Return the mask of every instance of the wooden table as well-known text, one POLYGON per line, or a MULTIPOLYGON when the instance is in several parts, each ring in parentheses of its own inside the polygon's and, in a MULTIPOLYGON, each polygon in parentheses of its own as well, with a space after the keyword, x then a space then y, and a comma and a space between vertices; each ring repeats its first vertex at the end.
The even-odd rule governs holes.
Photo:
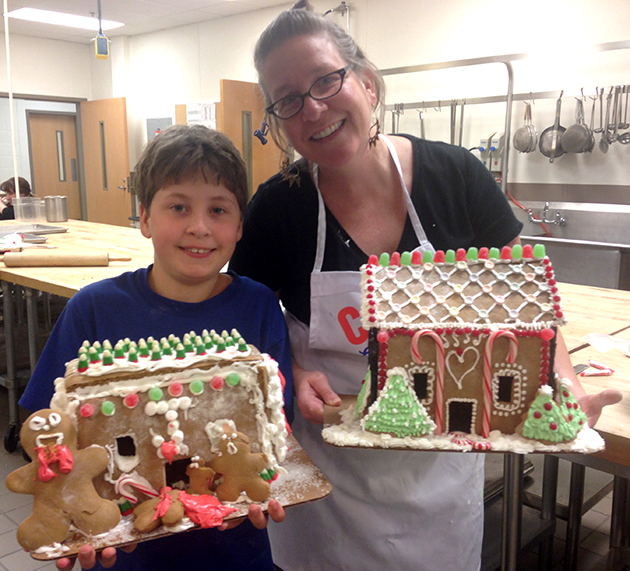
MULTIPOLYGON (((561 330, 570 353, 573 353, 581 348, 588 347, 588 343, 583 339, 587 334, 597 332, 611 335, 623 332, 630 327, 630 291, 608 289, 588 286, 560 283, 558 287, 567 323, 561 330)), ((573 358, 573 364, 577 363, 573 358)))
POLYGON ((558 285, 566 317, 568 322, 562 331, 574 365, 588 363, 589 358, 611 365, 615 370, 615 374, 609 377, 579 377, 586 393, 593 394, 610 387, 621 390, 624 396, 620 403, 605 408, 596 426, 606 443, 606 450, 593 456, 577 455, 557 456, 572 462, 569 507, 565 553, 565 570, 572 571, 576 569, 586 466, 614 474, 615 485, 611 531, 611 547, 621 547, 627 534, 624 514, 629 496, 630 460, 629 438, 630 434, 630 359, 616 349, 602 354, 588 344, 584 337, 590 333, 596 332, 619 337, 630 336, 630 292, 562 283, 558 285))
MULTIPOLYGON (((27 313, 29 357, 32 371, 39 356, 36 293, 38 291, 69 298, 86 285, 147 266, 153 262, 153 251, 151 241, 143 237, 138 229, 74 220, 53 225, 67 228, 67 232, 44 234, 47 238, 45 245, 55 247, 49 251, 71 253, 107 253, 112 257, 130 257, 130 262, 112 262, 106 267, 40 267, 8 268, 0 263, 0 280, 2 285, 7 361, 7 374, 2 383, 9 390, 9 425, 4 441, 5 449, 12 451, 17 447, 19 428, 15 358, 15 343, 13 285, 24 287, 27 313)), ((24 221, 2 221, 1 227, 24 226, 24 221)))

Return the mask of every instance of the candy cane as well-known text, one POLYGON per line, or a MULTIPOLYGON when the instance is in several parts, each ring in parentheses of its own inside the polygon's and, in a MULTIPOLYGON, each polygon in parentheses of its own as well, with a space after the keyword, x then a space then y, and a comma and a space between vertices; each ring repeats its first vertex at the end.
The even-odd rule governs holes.
POLYGON ((115 491, 133 504, 137 504, 138 500, 130 488, 135 488, 140 491, 151 497, 158 497, 159 493, 155 491, 147 480, 135 473, 132 475, 125 475, 118 479, 115 485, 115 491))
POLYGON ((482 428, 482 435, 485 439, 489 436, 490 428, 490 410, 492 399, 492 391, 491 387, 492 373, 491 355, 494 342, 499 337, 504 336, 509 339, 509 349, 507 357, 508 363, 513 363, 516 358, 518 347, 516 336, 511 331, 496 331, 491 333, 486 344, 484 355, 484 369, 483 373, 484 379, 484 404, 482 428))
POLYGON ((434 331, 427 330, 423 330, 415 333, 412 339, 411 346, 411 352, 413 360, 420 365, 423 362, 418 349, 418 342, 421 336, 430 336, 435 342, 436 346, 437 376, 436 397, 436 434, 440 435, 442 431, 443 399, 444 383, 445 353, 444 346, 442 340, 434 331))

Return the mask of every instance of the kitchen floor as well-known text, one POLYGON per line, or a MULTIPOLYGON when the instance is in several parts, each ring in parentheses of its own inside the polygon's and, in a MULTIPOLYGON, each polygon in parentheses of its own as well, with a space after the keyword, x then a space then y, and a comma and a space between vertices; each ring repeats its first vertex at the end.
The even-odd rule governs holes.
MULTIPOLYGON (((6 452, 3 446, 0 452, 0 571, 27 571, 42 570, 51 571, 56 569, 55 564, 38 562, 21 549, 16 539, 16 527, 31 513, 32 496, 15 494, 8 491, 4 483, 6 476, 12 471, 24 464, 20 450, 10 454, 6 452)), ((612 571, 612 567, 607 568, 606 564, 609 548, 610 517, 612 504, 612 494, 610 494, 582 517, 582 530, 577 571, 612 571)), ((554 543, 554 571, 561 571, 564 553, 564 539, 566 531, 566 522, 558 519, 557 524, 556 539, 554 543)), ((0 387, 0 430, 3 437, 8 423, 7 390, 0 387)), ((534 552, 522 554, 519 563, 519 569, 528 570, 537 569, 537 554, 534 552)), ((623 566, 614 567, 614 571, 621 571, 627 568, 623 566)))

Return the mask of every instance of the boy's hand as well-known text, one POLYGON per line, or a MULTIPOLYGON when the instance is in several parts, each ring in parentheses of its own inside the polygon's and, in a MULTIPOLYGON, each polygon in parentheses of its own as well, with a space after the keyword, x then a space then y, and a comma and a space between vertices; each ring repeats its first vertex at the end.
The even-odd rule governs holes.
MULTIPOLYGON (((272 520, 280 524, 285 518, 285 511, 278 501, 273 499, 269 501, 268 508, 268 515, 265 515, 259 505, 255 504, 250 505, 248 512, 248 517, 252 524, 258 529, 266 529, 268 522, 268 516, 271 516, 272 520)), ((234 528, 244 520, 233 522, 226 522, 217 528, 222 531, 234 528)))
POLYGON ((293 367, 294 384, 296 388, 297 400, 298 406, 303 417, 313 423, 318 424, 323 424, 324 416, 324 404, 331 406, 338 406, 342 403, 340 397, 333 391, 325 374, 319 371, 306 371, 294 362, 293 367))
MULTIPOLYGON (((95 549, 90 545, 83 545, 79 550, 78 557, 59 559, 56 564, 59 571, 70 571, 73 567, 77 558, 82 569, 88 570, 95 567, 97 560, 97 555, 95 549)), ((101 564, 104 568, 112 568, 116 562, 116 548, 108 547, 103 550, 98 557, 101 564)), ((137 546, 137 544, 132 544, 121 548, 124 552, 132 552, 137 546)))

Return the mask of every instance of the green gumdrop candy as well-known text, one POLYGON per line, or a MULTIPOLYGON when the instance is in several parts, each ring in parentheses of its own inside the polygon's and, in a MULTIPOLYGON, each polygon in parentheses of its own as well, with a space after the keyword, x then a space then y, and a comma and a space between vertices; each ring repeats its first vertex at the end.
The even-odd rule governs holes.
POLYGON ((411 263, 412 256, 410 252, 403 252, 401 255, 400 261, 401 265, 409 266, 411 263))
POLYGON ((500 259, 500 250, 497 248, 490 248, 489 253, 488 255, 489 259, 500 259))
POLYGON ((477 260, 478 258, 478 249, 475 247, 471 247, 467 250, 467 254, 466 256, 468 260, 477 260))
POLYGON ((433 252, 427 250, 423 252, 422 261, 423 265, 425 263, 432 263, 434 258, 433 252))
POLYGON ((523 249, 522 245, 518 244, 517 244, 513 246, 511 251, 513 260, 518 260, 522 259, 523 253, 523 249))
POLYGON ((445 252, 445 263, 454 263, 456 260, 456 253, 454 250, 450 249, 445 252))
POLYGON ((533 254, 534 258, 544 258, 546 254, 545 246, 542 244, 535 244, 533 248, 533 254))
POLYGON ((385 253, 382 253, 379 259, 379 265, 384 267, 388 266, 390 262, 390 258, 389 254, 385 253))

